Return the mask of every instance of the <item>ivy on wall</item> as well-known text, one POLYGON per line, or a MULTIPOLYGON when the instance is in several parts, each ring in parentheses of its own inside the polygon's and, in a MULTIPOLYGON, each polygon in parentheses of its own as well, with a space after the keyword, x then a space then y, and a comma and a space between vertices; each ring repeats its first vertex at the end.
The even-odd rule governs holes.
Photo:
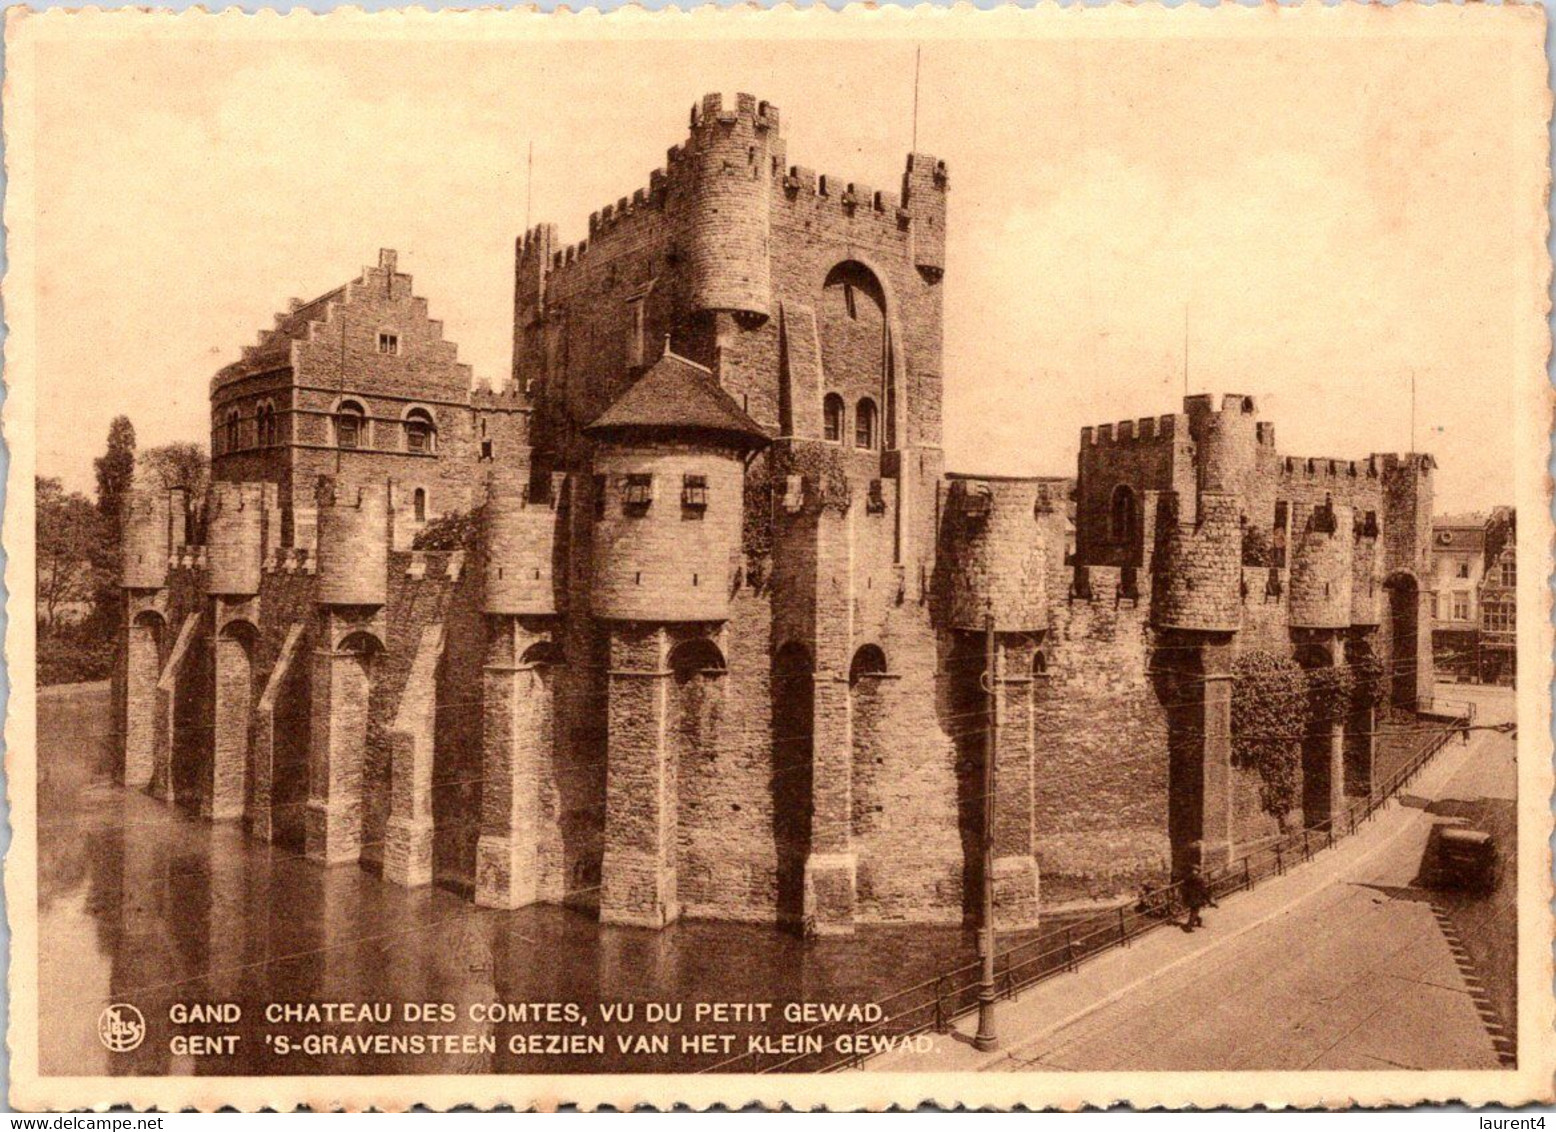
POLYGON ((1352 708, 1356 682, 1351 668, 1347 665, 1318 667, 1307 670, 1308 697, 1310 712, 1310 721, 1313 726, 1329 725, 1344 718, 1352 708))
POLYGON ((1240 655, 1233 662, 1231 708, 1233 765, 1258 771, 1261 779, 1261 808, 1281 820, 1296 806, 1300 793, 1301 735, 1305 732, 1309 713, 1309 691, 1305 671, 1292 659, 1269 651, 1253 650, 1240 655))

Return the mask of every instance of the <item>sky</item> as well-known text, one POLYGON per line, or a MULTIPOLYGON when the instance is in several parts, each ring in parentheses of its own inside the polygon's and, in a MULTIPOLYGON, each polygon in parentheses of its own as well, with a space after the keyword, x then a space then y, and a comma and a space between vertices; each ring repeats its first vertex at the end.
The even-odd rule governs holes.
POLYGON ((1413 377, 1416 445, 1439 459, 1438 512, 1485 508, 1512 499, 1515 386, 1532 306, 1530 217, 1544 178, 1505 41, 1481 36, 1295 35, 1276 17, 1232 25, 1189 16, 1173 37, 1143 35, 1124 19, 1013 42, 935 32, 848 38, 823 21, 803 37, 685 39, 666 23, 661 38, 590 38, 586 23, 552 39, 449 33, 422 39, 392 20, 367 39, 314 29, 201 34, 166 18, 142 21, 136 36, 40 36, 36 54, 37 470, 86 491, 112 416, 129 414, 143 446, 208 436, 207 383, 294 296, 307 299, 347 280, 389 246, 480 380, 505 381, 510 367, 513 241, 529 221, 556 221, 564 243, 584 237, 588 213, 641 186, 685 133, 688 108, 706 91, 748 91, 781 107, 789 160, 849 180, 895 188, 913 138, 914 50, 921 47, 917 147, 948 161, 951 186, 945 294, 945 446, 954 471, 1072 474, 1081 426, 1174 411, 1189 390, 1255 394, 1285 454, 1350 458, 1411 447, 1413 377))

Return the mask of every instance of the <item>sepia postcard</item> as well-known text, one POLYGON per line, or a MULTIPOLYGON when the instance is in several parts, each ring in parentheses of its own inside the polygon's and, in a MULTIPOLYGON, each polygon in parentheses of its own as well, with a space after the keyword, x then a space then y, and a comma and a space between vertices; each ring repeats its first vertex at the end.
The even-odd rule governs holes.
POLYGON ((712 1106, 1332 1107, 1552 1100, 1549 394, 1546 17, 1538 5, 1126 6, 328 13, 9 10, 5 37, 7 589, 11 1105, 24 1109, 712 1106))

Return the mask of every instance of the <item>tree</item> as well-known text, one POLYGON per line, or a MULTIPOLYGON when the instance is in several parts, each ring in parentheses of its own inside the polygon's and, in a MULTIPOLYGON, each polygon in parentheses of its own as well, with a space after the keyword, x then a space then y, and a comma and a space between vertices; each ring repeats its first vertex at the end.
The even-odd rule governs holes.
POLYGON ((204 542, 204 509, 202 505, 210 484, 210 462, 204 445, 188 442, 177 442, 145 449, 137 457, 135 479, 137 485, 186 492, 193 523, 188 536, 192 543, 204 542))
POLYGON ((117 533, 123 501, 132 484, 136 465, 136 437, 133 425, 127 417, 120 415, 113 420, 110 426, 105 454, 94 461, 97 486, 97 509, 117 533))
POLYGON ((89 628, 93 634, 111 640, 117 634, 122 608, 122 594, 118 587, 120 565, 119 556, 122 539, 122 508, 134 478, 136 441, 134 427, 128 418, 120 415, 111 422, 105 454, 94 461, 100 534, 93 559, 98 581, 94 595, 89 628))
POLYGON ((101 580, 95 562, 102 559, 103 523, 92 502, 79 492, 66 493, 57 477, 36 477, 37 527, 37 599, 39 620, 49 629, 54 628, 64 605, 91 600, 101 580))

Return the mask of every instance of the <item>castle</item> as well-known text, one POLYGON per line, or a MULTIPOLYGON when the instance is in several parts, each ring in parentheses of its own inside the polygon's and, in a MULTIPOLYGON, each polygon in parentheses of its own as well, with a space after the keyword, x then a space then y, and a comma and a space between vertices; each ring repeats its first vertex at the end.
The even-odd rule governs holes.
MULTIPOLYGON (((1402 707, 1429 693, 1431 457, 1381 454, 1356 461, 1283 457, 1250 398, 1188 397, 1180 414, 1083 430, 1075 479, 948 475, 941 452, 942 312, 949 177, 942 161, 912 153, 897 193, 789 165, 777 107, 741 94, 733 105, 710 95, 692 110, 689 136, 641 188, 590 216, 587 239, 564 247, 547 224, 516 241, 513 372, 504 390, 479 389, 390 250, 348 284, 288 311, 211 384, 214 481, 196 546, 186 498, 137 490, 126 509, 124 649, 115 684, 125 781, 328 863, 363 862, 397 885, 454 884, 482 905, 573 904, 613 923, 661 927, 683 916, 800 924, 823 935, 878 921, 958 922, 974 914, 982 879, 982 745, 991 709, 997 725, 993 876, 1001 925, 1032 926, 1043 903, 1106 899, 1199 861, 1213 864, 1276 833, 1253 772, 1231 760, 1231 665, 1240 652, 1265 648, 1317 667, 1379 657, 1402 707), (1252 531, 1261 532, 1269 558, 1246 565, 1252 531), (443 530, 443 549, 418 549, 418 534, 443 530), (993 630, 995 668, 984 681, 986 635, 993 630)), ((1373 710, 1364 707, 1303 746, 1301 805, 1284 820, 1318 825, 1370 780, 1373 710)))

